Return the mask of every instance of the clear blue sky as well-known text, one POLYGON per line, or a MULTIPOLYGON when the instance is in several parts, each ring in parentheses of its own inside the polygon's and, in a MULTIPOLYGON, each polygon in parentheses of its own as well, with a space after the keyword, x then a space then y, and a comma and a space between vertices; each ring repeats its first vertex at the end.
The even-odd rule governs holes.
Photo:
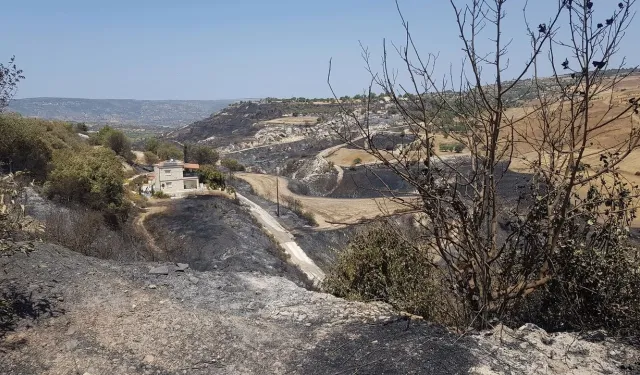
MULTIPOLYGON (((6 61, 14 53, 27 78, 20 86, 18 97, 54 96, 62 97, 160 99, 214 99, 277 96, 329 97, 330 93, 325 82, 329 58, 335 59, 333 81, 339 95, 358 93, 369 81, 363 68, 358 41, 369 46, 377 64, 383 37, 402 42, 402 31, 393 0, 171 0, 114 0, 102 1, 76 0, 16 0, 3 3, 0 14, 3 33, 0 43, 0 59, 6 61)), ((422 50, 440 53, 441 73, 448 71, 450 62, 459 64, 461 53, 453 12, 447 0, 400 0, 422 50)), ((513 66, 529 54, 522 22, 521 0, 508 2, 511 19, 505 26, 505 34, 516 39, 511 48, 513 66)), ((530 16, 535 24, 546 21, 545 11, 557 0, 530 0, 533 9, 530 16)), ((637 63, 638 54, 630 37, 622 48, 633 64, 637 63)), ((614 0, 601 0, 595 2, 615 4, 614 0)), ((640 31, 634 23, 630 35, 640 31)))

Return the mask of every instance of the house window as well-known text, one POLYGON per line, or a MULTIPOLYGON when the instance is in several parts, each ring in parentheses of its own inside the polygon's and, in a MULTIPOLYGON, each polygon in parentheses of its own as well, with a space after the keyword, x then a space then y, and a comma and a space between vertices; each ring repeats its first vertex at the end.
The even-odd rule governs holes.
POLYGON ((166 169, 165 171, 165 175, 171 175, 171 170, 170 169, 166 169))
POLYGON ((166 186, 169 187, 171 187, 172 186, 172 182, 166 182, 166 186))

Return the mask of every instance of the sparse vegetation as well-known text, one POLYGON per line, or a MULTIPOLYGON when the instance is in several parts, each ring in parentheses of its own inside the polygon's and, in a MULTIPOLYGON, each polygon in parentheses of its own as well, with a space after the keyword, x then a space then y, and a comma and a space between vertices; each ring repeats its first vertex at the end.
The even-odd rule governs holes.
MULTIPOLYGON (((607 70, 611 62, 625 60, 615 56, 633 16, 634 0, 622 0, 616 5, 587 1, 559 2, 542 21, 524 24, 532 50, 512 81, 502 79, 510 60, 509 40, 499 37, 510 16, 504 1, 468 0, 463 6, 451 1, 466 58, 460 69, 462 81, 455 84, 434 75, 436 58, 433 54, 424 55, 416 48, 407 22, 399 10, 407 45, 384 51, 382 72, 375 71, 367 48, 362 51, 372 84, 362 98, 371 104, 374 85, 389 95, 423 153, 423 166, 415 168, 415 161, 396 157, 390 164, 374 141, 369 107, 363 116, 356 116, 350 107, 342 106, 343 122, 334 131, 343 135, 345 127, 360 134, 372 146, 368 151, 413 187, 420 199, 415 202, 395 196, 419 213, 414 224, 421 230, 405 251, 424 252, 435 258, 436 280, 449 290, 446 323, 465 331, 469 327, 485 329, 497 321, 519 324, 529 321, 550 329, 588 330, 605 328, 625 335, 638 330, 640 292, 638 274, 640 259, 638 250, 628 245, 628 228, 635 218, 639 187, 628 183, 618 169, 640 145, 640 131, 627 125, 636 121, 640 100, 633 96, 615 106, 596 102, 597 96, 608 96, 629 73, 619 67, 607 70), (506 167, 518 161, 530 176, 517 187, 515 202, 507 201, 499 194, 506 167), (434 151, 437 134, 445 134, 457 143, 440 144, 440 151, 462 152, 461 144, 469 150, 468 165, 463 167, 442 162, 434 151), (389 52, 395 50, 405 73, 415 85, 416 91, 407 97, 407 88, 396 81, 397 72, 389 52), (604 128, 620 132, 618 140, 597 146, 604 128), (510 109, 524 98, 533 102, 534 110, 521 113, 510 109), (485 31, 495 35, 486 51, 478 42, 485 31), (551 78, 537 76, 543 66, 555 72, 551 78), (555 32, 561 27, 571 31, 567 34, 555 32)), ((352 257, 350 267, 367 268, 370 264, 352 257)), ((354 148, 351 131, 342 139, 354 148)), ((415 280, 428 291, 429 281, 415 280)), ((525 5, 525 17, 531 16, 525 5)))
POLYGON ((162 191, 157 191, 153 192, 153 197, 159 199, 169 199, 170 197, 170 196, 162 191))
POLYGON ((306 221, 308 225, 313 226, 317 226, 318 224, 316 220, 315 216, 311 211, 305 210, 301 201, 292 196, 283 196, 281 199, 284 205, 298 216, 306 221))
POLYGON ((461 153, 465 148, 464 144, 457 142, 453 142, 455 143, 440 143, 439 146, 439 150, 442 152, 452 152, 461 153))
POLYGON ((16 91, 18 83, 25 78, 21 69, 18 69, 15 63, 15 56, 12 56, 6 66, 0 63, 0 112, 2 112, 14 95, 16 91))

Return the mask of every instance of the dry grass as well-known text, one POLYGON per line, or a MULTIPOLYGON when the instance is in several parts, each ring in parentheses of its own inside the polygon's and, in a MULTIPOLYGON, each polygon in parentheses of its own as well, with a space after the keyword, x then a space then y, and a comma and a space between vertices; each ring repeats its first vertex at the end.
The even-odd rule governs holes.
POLYGON ((317 123, 319 117, 311 116, 300 116, 296 117, 283 117, 263 122, 267 125, 286 125, 293 126, 304 125, 313 125, 317 123))
MULTIPOLYGON (((516 129, 520 132, 520 136, 516 138, 516 146, 514 158, 510 166, 511 170, 522 173, 530 173, 529 163, 535 159, 536 155, 532 142, 542 138, 542 128, 540 119, 534 112, 534 107, 531 105, 509 110, 508 114, 514 118, 525 118, 516 125, 516 129)), ((594 133, 589 140, 590 144, 586 151, 584 163, 595 166, 601 164, 599 157, 603 151, 613 149, 629 140, 629 134, 633 127, 637 127, 639 121, 636 115, 626 114, 594 133)), ((615 89, 599 95, 598 99, 591 102, 591 106, 589 110, 590 118, 594 125, 600 122, 611 119, 626 108, 629 97, 640 97, 640 76, 631 76, 621 81, 615 89)), ((635 173, 640 171, 640 150, 634 150, 619 166, 619 172, 631 185, 640 185, 640 177, 635 173)), ((640 227, 640 217, 633 222, 633 226, 640 227)), ((586 194, 587 187, 579 190, 579 194, 586 194)), ((556 104, 552 109, 558 108, 556 104)))
MULTIPOLYGON (((332 229, 359 222, 398 213, 407 210, 406 206, 387 198, 353 199, 340 199, 303 196, 292 193, 287 187, 288 183, 287 179, 279 177, 279 189, 281 198, 298 200, 307 211, 313 214, 318 224, 318 229, 332 229)), ((276 176, 250 173, 237 173, 236 176, 248 182, 257 194, 275 202, 276 198, 275 194, 276 176)))

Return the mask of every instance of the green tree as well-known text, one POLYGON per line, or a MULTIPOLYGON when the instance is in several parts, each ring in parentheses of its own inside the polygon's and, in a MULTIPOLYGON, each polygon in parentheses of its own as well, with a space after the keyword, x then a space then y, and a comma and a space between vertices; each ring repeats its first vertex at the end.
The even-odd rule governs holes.
POLYGON ((103 145, 109 148, 114 151, 117 155, 122 156, 130 160, 131 150, 131 142, 128 138, 123 132, 117 130, 113 130, 105 136, 103 145))
POLYGON ((147 139, 145 145, 145 151, 149 151, 157 155, 159 146, 160 146, 160 143, 158 139, 154 137, 147 139))
POLYGON ((219 159, 219 155, 217 151, 212 148, 208 146, 199 144, 193 145, 187 145, 188 155, 186 161, 192 163, 204 164, 208 164, 215 165, 219 159))
POLYGON ((113 151, 103 148, 88 148, 80 152, 69 149, 57 150, 53 153, 52 170, 48 178, 46 190, 50 198, 58 198, 64 201, 81 203, 97 210, 115 212, 124 205, 124 190, 123 186, 124 176, 121 164, 113 151))
POLYGON ((75 122, 74 127, 75 132, 80 133, 87 133, 88 131, 88 126, 84 123, 76 123, 75 122))
POLYGON ((159 162, 159 160, 158 156, 154 153, 150 151, 145 151, 144 154, 145 159, 147 164, 155 164, 159 162))
POLYGON ((0 118, 0 169, 8 172, 27 171, 38 181, 42 181, 46 178, 48 171, 48 165, 51 159, 53 150, 58 149, 72 148, 76 149, 80 147, 79 139, 68 124, 62 122, 48 121, 37 119, 25 118, 11 114, 2 114, 0 118))
POLYGON ((162 160, 167 160, 171 159, 182 160, 184 156, 182 148, 167 142, 163 142, 158 145, 156 155, 162 160))
POLYGON ((224 174, 218 170, 212 165, 202 165, 198 171, 199 181, 202 183, 204 183, 213 188, 218 188, 225 189, 226 185, 224 174))
POLYGON ((226 158, 221 160, 221 165, 225 167, 231 171, 243 171, 245 170, 245 166, 239 163, 236 159, 226 158))

